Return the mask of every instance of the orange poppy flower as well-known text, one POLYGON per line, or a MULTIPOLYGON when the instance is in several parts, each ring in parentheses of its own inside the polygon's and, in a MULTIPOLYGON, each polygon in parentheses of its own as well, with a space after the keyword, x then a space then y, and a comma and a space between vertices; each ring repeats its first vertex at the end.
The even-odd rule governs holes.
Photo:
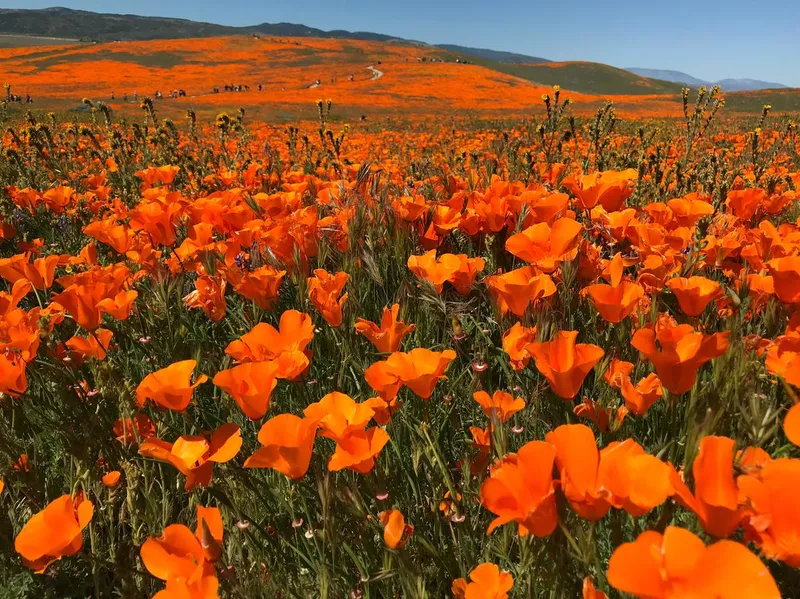
POLYGON ((404 516, 400 510, 392 509, 380 513, 379 517, 384 529, 384 541, 387 547, 394 550, 401 549, 405 546, 412 535, 414 530, 412 525, 406 524, 404 516))
POLYGON ((628 409, 624 406, 619 406, 612 422, 612 416, 613 412, 612 407, 602 407, 600 403, 589 399, 588 397, 584 397, 582 402, 573 408, 573 413, 580 418, 590 419, 602 433, 611 430, 617 430, 621 425, 628 413, 628 409))
POLYGON ((711 360, 722 355, 727 351, 729 331, 707 335, 695 331, 691 324, 678 325, 668 316, 662 315, 655 326, 651 325, 636 331, 630 343, 652 362, 663 385, 671 392, 677 395, 688 392, 694 385, 697 373, 702 365, 711 360))
POLYGON ((0 276, 12 284, 21 279, 28 280, 32 286, 39 290, 45 290, 52 286, 56 267, 59 262, 59 256, 53 255, 35 259, 31 265, 28 255, 20 254, 7 258, 0 259, 0 276))
POLYGON ((363 430, 372 418, 374 412, 368 402, 357 403, 348 395, 338 392, 331 392, 326 395, 318 402, 310 404, 304 411, 305 417, 319 426, 321 436, 335 440, 344 438, 351 433, 363 430))
POLYGON ((508 599, 508 592, 513 588, 513 578, 510 573, 501 571, 497 565, 490 563, 482 563, 469 573, 470 583, 462 578, 457 579, 452 583, 451 591, 457 599, 508 599))
POLYGON ((693 495, 677 472, 673 472, 672 477, 677 499, 685 507, 695 513, 704 529, 711 535, 721 538, 728 537, 737 529, 742 518, 736 484, 733 477, 734 449, 734 441, 728 437, 706 436, 700 441, 698 454, 692 466, 692 470, 695 482, 695 491, 693 495))
POLYGON ((118 419, 113 426, 113 430, 116 440, 124 444, 137 444, 139 440, 143 440, 155 436, 155 426, 146 414, 137 414, 131 419, 118 419))
POLYGON ((110 218, 108 219, 95 221, 83 228, 83 233, 92 238, 110 247, 120 254, 126 254, 135 243, 135 234, 128 226, 120 224, 116 218, 110 218))
POLYGON ((800 487, 800 459, 781 458, 768 461, 752 473, 739 476, 736 483, 745 502, 744 513, 747 538, 756 542, 766 557, 782 561, 794 568, 800 568, 800 513, 797 509, 797 494, 800 487))
POLYGON ((138 296, 138 292, 134 290, 121 291, 115 295, 101 300, 97 303, 97 307, 100 311, 108 314, 118 320, 126 320, 130 313, 134 302, 138 296))
POLYGON ((162 245, 171 246, 175 244, 175 229, 176 221, 183 210, 180 195, 175 192, 144 199, 129 212, 130 227, 136 233, 144 233, 154 247, 162 245))
POLYGON ((309 419, 299 417, 292 414, 280 414, 265 422, 258 434, 258 442, 264 445, 245 461, 244 467, 251 468, 269 468, 274 469, 288 477, 296 480, 302 478, 306 473, 310 464, 317 427, 317 423, 309 419))
POLYGON ((265 362, 247 362, 219 372, 213 379, 213 383, 228 393, 232 397, 243 412, 252 420, 263 418, 269 408, 271 394, 277 385, 276 375, 280 368, 278 361, 269 361, 265 362))
POLYGON ((201 435, 182 435, 173 444, 153 437, 143 441, 139 450, 140 455, 171 464, 186 476, 185 490, 189 491, 197 486, 208 486, 211 481, 214 463, 226 463, 235 457, 242 445, 242 439, 238 425, 231 423, 220 425, 209 437, 208 433, 201 435))
POLYGON ((296 310, 287 310, 281 314, 279 330, 266 323, 259 323, 239 339, 230 343, 226 348, 225 353, 231 356, 238 362, 276 361, 280 367, 276 374, 277 378, 293 380, 302 374, 309 364, 309 352, 307 347, 314 337, 314 327, 310 316, 296 310))
POLYGON ((597 589, 596 588, 591 577, 587 577, 583 579, 582 594, 582 599, 608 599, 607 594, 597 589))
POLYGON ((98 328, 87 337, 74 336, 66 341, 65 345, 75 354, 77 354, 83 360, 91 358, 101 360, 105 359, 113 336, 113 332, 106 329, 98 328))
POLYGON ((556 288, 550 276, 539 272, 535 266, 527 266, 506 273, 490 276, 485 279, 489 292, 503 314, 510 312, 517 316, 523 316, 529 305, 545 298, 552 296, 556 292, 556 288))
POLYGON ((607 577, 610 585, 621 591, 643 599, 676 599, 684 597, 703 597, 718 599, 738 599, 744 597, 755 599, 779 599, 781 595, 767 567, 743 545, 732 541, 723 540, 706 547, 702 540, 689 531, 668 525, 663 535, 654 531, 645 531, 634 542, 621 544, 610 557, 607 577))
POLYGON ((786 332, 788 334, 778 337, 768 348, 766 354, 765 366, 768 373, 781 378, 790 385, 800 388, 800 337, 793 333, 786 332))
POLYGON ((552 341, 546 342, 534 342, 529 345, 529 351, 534 358, 537 369, 548 381, 552 389, 556 394, 564 399, 571 399, 576 396, 585 378, 604 355, 604 350, 596 345, 575 343, 578 335, 578 331, 560 331, 552 341))
POLYGON ((120 320, 127 318, 138 293, 132 290, 126 291, 121 288, 124 281, 119 277, 126 277, 129 273, 125 267, 119 274, 106 272, 100 273, 95 273, 88 271, 77 277, 61 277, 58 281, 67 287, 62 293, 53 296, 53 301, 63 306, 81 327, 86 330, 93 330, 99 327, 104 312, 120 320))
POLYGON ((693 276, 688 278, 681 277, 670 279, 666 284, 669 289, 675 294, 681 309, 686 316, 694 317, 699 316, 710 302, 722 296, 723 290, 718 282, 699 276, 693 276))
POLYGON ((767 262, 767 266, 773 279, 774 290, 776 295, 780 301, 789 304, 800 302, 800 256, 794 255, 774 259, 767 262))
POLYGON ((388 403, 394 401, 402 385, 402 381, 389 363, 385 360, 373 364, 364 371, 364 377, 366 381, 378 394, 380 399, 388 403))
POLYGON ((457 229, 461 220, 461 214, 459 210, 446 205, 439 205, 434 208, 432 225, 436 233, 443 236, 448 234, 457 229))
POLYGON ((202 309, 206 316, 214 322, 218 322, 222 320, 226 313, 226 308, 225 291, 227 284, 226 280, 220 275, 213 277, 203 274, 195 282, 195 290, 186 295, 183 299, 184 305, 189 309, 202 309))
POLYGON ((528 348, 529 344, 536 341, 536 335, 537 331, 536 327, 524 327, 521 323, 517 322, 508 330, 503 334, 502 341, 503 350, 508 354, 512 368, 516 371, 524 369, 527 365, 532 356, 528 348))
POLYGON ((633 192, 634 183, 638 175, 636 169, 629 169, 622 171, 606 171, 589 174, 578 177, 566 177, 561 184, 572 193, 580 210, 590 209, 600 203, 606 211, 611 212, 619 210, 627 199, 633 192))
POLYGON ((166 588, 154 596, 160 599, 178 598, 199 599, 215 599, 218 595, 218 580, 213 563, 221 557, 223 534, 223 521, 218 509, 198 505, 197 528, 194 532, 182 524, 175 524, 167 526, 160 537, 149 537, 140 549, 142 562, 147 570, 155 577, 166 582, 166 588))
POLYGON ((597 284, 588 286, 585 291, 589 296, 593 304, 603 319, 611 323, 619 323, 633 312, 644 295, 644 289, 639 284, 622 280, 624 266, 622 256, 618 253, 610 262, 609 268, 611 285, 597 284))
POLYGON ((573 260, 577 255, 583 228, 581 224, 572 219, 564 217, 555 221, 552 228, 546 223, 536 224, 508 238, 505 245, 507 251, 534 266, 541 271, 549 274, 555 271, 561 262, 573 260))
POLYGON ((517 523, 520 536, 526 536, 531 533, 537 536, 546 536, 552 533, 557 524, 557 512, 555 498, 555 488, 552 476, 556 450, 550 443, 539 441, 531 441, 520 448, 517 453, 505 456, 501 462, 493 467, 489 478, 483 482, 480 491, 482 505, 497 516, 490 525, 487 531, 488 535, 498 527, 512 521, 517 523))
POLYGON ((384 426, 388 424, 394 414, 403 404, 403 402, 399 401, 396 397, 387 401, 380 397, 374 397, 367 400, 364 403, 368 404, 373 410, 373 420, 380 426, 384 426))
POLYGON ((374 414, 371 402, 356 403, 351 397, 339 392, 332 392, 323 397, 320 401, 310 405, 304 411, 305 417, 321 427, 321 436, 333 439, 336 443, 336 449, 328 464, 328 470, 337 471, 346 468, 362 474, 370 472, 374 467, 377 456, 389 440, 389 436, 383 429, 376 427, 364 430, 374 414))
POLYGON ((491 420, 496 420, 501 423, 508 421, 512 415, 523 409, 526 405, 524 399, 520 397, 515 398, 509 393, 497 390, 490 396, 484 391, 478 391, 473 394, 473 398, 481 407, 485 415, 491 420))
POLYGON ((391 308, 384 307, 380 326, 358 317, 355 326, 356 331, 368 339, 380 353, 389 353, 398 351, 403 338, 415 329, 414 324, 406 325, 404 321, 398 320, 400 305, 395 303, 391 308))
POLYGON ((567 212, 569 205, 569 196, 564 193, 553 193, 548 191, 544 186, 536 190, 528 190, 519 195, 520 209, 523 204, 527 207, 530 216, 522 223, 526 227, 541 222, 546 222, 551 225, 560 217, 564 216, 567 212))
POLYGON ((285 270, 279 270, 266 265, 244 273, 241 277, 229 275, 230 282, 237 293, 251 300, 262 309, 267 310, 271 308, 274 300, 278 295, 281 283, 286 274, 285 270))
POLYGON ((659 378, 655 373, 651 373, 642 379, 634 386, 628 377, 622 380, 621 391, 627 410, 637 416, 643 416, 656 401, 663 396, 663 387, 659 378))
POLYGON ((413 197, 409 196, 402 196, 393 202, 393 207, 400 219, 409 222, 413 222, 423 217, 425 212, 428 210, 428 205, 423 195, 417 195, 413 197))
POLYGON ((632 363, 614 358, 610 363, 603 377, 610 387, 614 389, 621 389, 624 380, 629 378, 633 371, 634 367, 632 363))
POLYGON ((119 483, 121 476, 121 472, 116 470, 107 473, 102 477, 101 481, 104 486, 111 488, 115 487, 119 483))
POLYGON ((738 218, 745 220, 751 219, 754 215, 762 202, 766 199, 767 195, 764 190, 756 188, 746 188, 748 189, 733 190, 729 191, 725 202, 730 212, 738 218))
POLYGON ((667 201, 667 205, 673 214, 675 225, 685 227, 691 227, 701 218, 708 216, 713 215, 715 211, 713 206, 706 200, 711 198, 704 197, 697 193, 690 193, 683 197, 667 201))
POLYGON ((749 297, 753 298, 752 306, 754 311, 764 306, 775 293, 773 277, 764 275, 754 274, 748 274, 745 279, 747 286, 747 292, 749 297))
POLYGON ((783 421, 783 426, 784 432, 788 440, 795 445, 800 446, 800 404, 795 404, 786 414, 783 421))
POLYGON ((456 353, 449 349, 439 352, 432 351, 424 348, 417 348, 407 352, 395 352, 387 358, 386 365, 390 372, 394 374, 401 383, 423 399, 429 399, 438 380, 445 377, 444 372, 456 357, 456 353))
POLYGON ((19 397, 27 391, 28 384, 26 372, 26 362, 19 356, 11 351, 7 354, 0 354, 0 393, 4 393, 14 397, 19 397))
POLYGON ((389 436, 387 432, 378 426, 374 426, 363 431, 356 431, 336 441, 336 448, 328 463, 328 469, 332 472, 347 469, 360 474, 368 474, 375 466, 375 460, 389 441, 389 436))
POLYGON ((336 327, 340 326, 342 322, 342 308, 348 297, 347 293, 340 296, 349 277, 348 273, 342 272, 331 274, 322 269, 316 269, 313 276, 307 279, 310 300, 329 325, 336 327))
POLYGON ((483 271, 485 266, 485 260, 481 257, 476 257, 470 258, 464 254, 460 254, 455 256, 458 260, 458 267, 451 275, 448 280, 453 286, 458 294, 462 296, 467 296, 471 291, 476 277, 478 273, 483 271))
POLYGON ((75 191, 73 188, 66 186, 62 186, 50 189, 43 193, 42 197, 46 206, 55 213, 62 213, 65 209, 72 201, 75 196, 75 191))
POLYGON ((180 168, 179 166, 167 165, 157 167, 153 166, 134 172, 135 176, 142 180, 143 184, 141 191, 145 190, 160 183, 164 185, 170 185, 174 180, 180 168))
POLYGON ((412 255, 408 258, 407 265, 413 274, 419 278, 429 282, 433 285, 437 293, 441 293, 443 289, 444 283, 450 280, 454 274, 461 266, 461 262, 458 256, 451 254, 445 254, 437 258, 435 249, 427 252, 421 256, 412 255))
POLYGON ((138 406, 143 407, 148 399, 152 401, 161 407, 182 412, 187 408, 190 402, 195 388, 209 379, 206 375, 199 375, 196 379, 194 384, 191 383, 191 377, 198 363, 194 360, 185 360, 174 363, 167 367, 147 375, 136 388, 136 398, 138 406))
POLYGON ((93 517, 93 503, 80 494, 74 498, 69 495, 63 495, 49 503, 44 509, 31 517, 15 539, 15 550, 22 558, 24 565, 41 574, 52 563, 62 557, 74 555, 82 549, 82 533, 93 517))
POLYGON ((561 425, 546 435, 545 440, 556 448, 556 465, 559 469, 562 491, 572 507, 582 518, 594 521, 601 519, 611 506, 622 509, 635 516, 641 516, 662 503, 673 494, 671 479, 672 468, 657 458, 644 452, 643 448, 631 439, 619 443, 615 441, 599 452, 591 429, 583 425, 561 425))

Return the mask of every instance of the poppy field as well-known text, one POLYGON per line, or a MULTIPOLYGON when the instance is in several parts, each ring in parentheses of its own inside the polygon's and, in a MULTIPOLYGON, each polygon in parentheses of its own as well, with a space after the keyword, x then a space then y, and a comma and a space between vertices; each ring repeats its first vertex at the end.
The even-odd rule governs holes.
POLYGON ((53 113, 11 114, 1 105, 0 234, 0 597, 155 597, 162 599, 293 597, 764 599, 800 596, 800 405, 800 135, 793 121, 773 116, 768 105, 757 118, 728 118, 719 89, 682 92, 676 120, 620 119, 610 103, 585 117, 558 87, 548 89, 519 121, 429 120, 381 128, 334 122, 338 105, 330 100, 312 103, 317 119, 281 126, 250 120, 245 109, 205 121, 190 109, 182 121, 161 118, 158 104, 145 97, 134 118, 118 119, 106 103, 85 99, 90 117, 80 124, 53 113))

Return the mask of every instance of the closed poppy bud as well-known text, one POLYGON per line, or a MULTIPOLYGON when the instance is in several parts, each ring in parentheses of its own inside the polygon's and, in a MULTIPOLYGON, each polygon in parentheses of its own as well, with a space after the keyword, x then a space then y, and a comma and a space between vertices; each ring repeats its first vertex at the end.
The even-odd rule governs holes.
POLYGON ((212 562, 216 561, 222 556, 222 549, 221 545, 213 536, 206 520, 204 518, 200 523, 202 532, 200 536, 201 544, 207 559, 212 562))
POLYGON ((121 476, 121 472, 116 470, 106 473, 102 478, 102 483, 107 487, 112 488, 116 486, 120 480, 121 476))
POLYGON ((414 530, 413 526, 406 524, 404 516, 401 511, 396 509, 380 512, 380 519, 384 529, 384 541, 387 547, 395 550, 403 548, 410 538, 414 530))

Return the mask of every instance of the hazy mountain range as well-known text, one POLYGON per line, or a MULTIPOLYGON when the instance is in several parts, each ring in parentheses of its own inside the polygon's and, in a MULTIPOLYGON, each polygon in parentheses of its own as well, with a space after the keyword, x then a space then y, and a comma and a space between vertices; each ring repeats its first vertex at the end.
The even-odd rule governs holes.
MULTIPOLYGON (((378 33, 340 30, 327 31, 294 23, 266 23, 245 27, 235 27, 183 19, 114 14, 105 14, 59 7, 42 9, 0 9, 0 34, 68 38, 89 41, 145 40, 258 34, 293 37, 313 37, 411 43, 430 46, 416 41, 378 33)), ((629 67, 627 71, 643 77, 696 87, 718 84, 728 91, 753 90, 788 87, 782 84, 749 79, 727 79, 715 82, 707 82, 677 71, 629 67)), ((551 62, 545 58, 510 52, 448 44, 436 44, 432 46, 477 60, 524 65, 533 65, 551 62)))
POLYGON ((739 79, 724 79, 716 81, 705 81, 685 73, 679 71, 643 68, 627 68, 626 70, 641 76, 651 78, 683 84, 695 88, 706 86, 708 87, 718 85, 725 91, 746 91, 768 89, 779 89, 789 87, 780 83, 745 78, 739 79))

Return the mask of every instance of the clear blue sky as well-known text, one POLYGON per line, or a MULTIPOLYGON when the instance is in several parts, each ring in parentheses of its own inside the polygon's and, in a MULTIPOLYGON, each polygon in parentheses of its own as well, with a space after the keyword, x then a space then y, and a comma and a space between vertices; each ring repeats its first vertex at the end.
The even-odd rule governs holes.
POLYGON ((343 29, 379 32, 431 43, 450 43, 526 53, 554 60, 590 60, 622 67, 641 67, 680 70, 703 79, 750 78, 772 81, 800 87, 800 0, 585 0, 443 0, 395 0, 388 2, 362 0, 142 0, 126 3, 109 0, 18 0, 13 4, 0 0, 0 7, 37 8, 58 5, 95 11, 176 17, 233 25, 250 25, 266 22, 292 22, 325 29, 343 29))

